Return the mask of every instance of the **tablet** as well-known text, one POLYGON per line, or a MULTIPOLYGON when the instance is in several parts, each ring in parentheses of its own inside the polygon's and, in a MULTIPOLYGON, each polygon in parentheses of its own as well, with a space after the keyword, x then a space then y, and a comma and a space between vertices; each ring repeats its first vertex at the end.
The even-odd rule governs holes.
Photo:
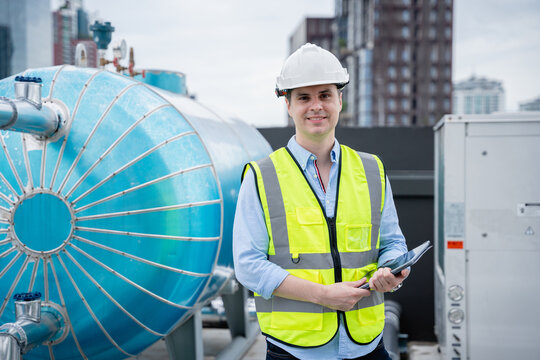
MULTIPOLYGON (((391 269, 392 274, 396 275, 405 269, 415 264, 425 252, 431 248, 432 246, 429 240, 419 246, 400 256, 394 259, 387 261, 380 266, 383 267, 387 267, 391 269)), ((369 283, 366 283, 358 288, 365 289, 369 289, 369 283)))

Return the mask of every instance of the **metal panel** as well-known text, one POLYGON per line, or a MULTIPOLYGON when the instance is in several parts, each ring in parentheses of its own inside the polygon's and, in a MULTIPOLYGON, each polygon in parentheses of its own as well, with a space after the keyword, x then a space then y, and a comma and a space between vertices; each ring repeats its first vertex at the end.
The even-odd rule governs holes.
POLYGON ((488 359, 493 360, 522 359, 535 359, 540 353, 540 344, 538 340, 538 333, 540 321, 540 308, 538 304, 538 291, 537 287, 540 270, 539 252, 517 251, 475 251, 468 253, 467 284, 468 312, 467 317, 469 351, 467 355, 472 360, 488 359))
POLYGON ((436 187, 443 191, 436 191, 436 283, 436 329, 444 359, 483 359, 534 358, 540 351, 537 334, 540 321, 540 311, 537 305, 538 291, 534 285, 540 268, 540 235, 536 229, 540 228, 540 170, 537 165, 540 153, 540 114, 498 114, 491 116, 445 116, 436 127, 436 187), (451 285, 460 285, 464 290, 464 299, 451 301, 448 295, 451 285), (451 311, 463 311, 465 322, 453 325, 448 319, 451 311), (444 217, 438 216, 442 210, 444 217))

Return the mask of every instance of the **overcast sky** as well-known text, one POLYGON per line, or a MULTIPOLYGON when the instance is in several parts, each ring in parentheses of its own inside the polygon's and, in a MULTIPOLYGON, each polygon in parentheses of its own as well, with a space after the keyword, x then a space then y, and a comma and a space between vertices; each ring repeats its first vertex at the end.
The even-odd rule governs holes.
MULTIPOLYGON (((256 126, 281 126, 286 123, 285 110, 282 99, 277 99, 274 94, 275 79, 288 52, 288 38, 305 16, 334 16, 334 0, 277 0, 265 1, 243 0, 209 0, 205 1, 171 0, 136 1, 120 0, 84 0, 85 8, 91 13, 97 13, 99 19, 112 22, 116 29, 113 35, 113 43, 122 39, 135 49, 136 67, 174 70, 186 73, 188 90, 197 95, 198 100, 227 114, 234 115, 256 126)), ((473 74, 503 81, 506 92, 506 110, 518 110, 518 102, 540 96, 540 0, 493 1, 489 0, 454 0, 454 41, 453 80, 462 80, 473 74)), ((64 0, 52 0, 54 8, 64 0)))

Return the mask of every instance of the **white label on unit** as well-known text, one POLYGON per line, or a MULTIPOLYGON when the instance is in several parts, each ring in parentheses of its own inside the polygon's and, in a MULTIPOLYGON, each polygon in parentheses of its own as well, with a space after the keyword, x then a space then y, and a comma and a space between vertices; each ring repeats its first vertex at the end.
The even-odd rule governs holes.
POLYGON ((540 203, 521 203, 517 204, 517 216, 536 217, 540 217, 540 203))
POLYGON ((464 203, 446 203, 445 206, 444 228, 445 238, 453 238, 464 239, 464 203))

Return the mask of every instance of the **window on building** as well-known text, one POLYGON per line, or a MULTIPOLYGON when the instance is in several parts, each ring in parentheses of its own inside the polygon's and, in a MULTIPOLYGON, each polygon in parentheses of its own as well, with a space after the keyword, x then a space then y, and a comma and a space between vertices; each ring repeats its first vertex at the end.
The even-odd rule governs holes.
POLYGON ((392 99, 388 99, 387 103, 388 107, 388 110, 391 111, 395 111, 396 109, 396 102, 395 100, 391 98, 392 99))
POLYGON ((453 108, 452 112, 454 113, 458 113, 460 112, 459 109, 458 97, 457 96, 453 96, 453 108))
POLYGON ((406 98, 403 98, 401 101, 401 106, 402 110, 407 111, 410 109, 409 102, 410 101, 406 98))
POLYGON ((438 76, 438 72, 437 67, 433 66, 430 69, 430 75, 432 79, 436 79, 438 76))
POLYGON ((388 86, 388 90, 389 94, 395 95, 396 93, 396 84, 394 83, 389 83, 388 86))
POLYGON ((410 0, 402 0, 402 3, 405 5, 410 5, 410 0))
POLYGON ((403 66, 401 69, 401 76, 404 78, 409 78, 410 74, 409 68, 407 66, 403 66))
POLYGON ((469 95, 467 95, 466 97, 465 95, 465 100, 464 113, 467 114, 472 114, 473 112, 473 97, 469 95))
POLYGON ((320 27, 319 25, 320 31, 321 32, 319 33, 324 34, 328 32, 328 22, 324 21, 320 21, 320 27))
POLYGON ((395 67, 391 66, 389 66, 388 69, 388 77, 393 79, 394 78, 395 78, 397 74, 396 71, 395 67))
POLYGON ((451 49, 448 47, 446 47, 444 51, 444 59, 446 62, 450 62, 451 60, 452 55, 451 53, 451 49))
POLYGON ((405 45, 403 49, 401 55, 402 62, 403 61, 409 61, 410 59, 410 50, 408 45, 405 45))
POLYGON ((450 10, 446 10, 445 13, 445 19, 448 23, 449 22, 452 20, 452 14, 450 10))
POLYGON ((379 21, 380 17, 380 13, 379 10, 375 10, 374 13, 374 19, 375 21, 379 21))
POLYGON ((432 23, 436 23, 437 21, 437 11, 435 10, 431 10, 433 11, 430 11, 429 17, 429 21, 432 23))
POLYGON ((387 117, 387 121, 388 125, 393 126, 396 124, 395 115, 393 114, 389 114, 387 117))
POLYGON ((436 37, 436 28, 434 27, 430 27, 428 33, 429 40, 430 39, 435 39, 436 37))
POLYGON ((492 102, 491 100, 492 106, 493 111, 498 111, 503 109, 499 109, 499 99, 497 95, 493 95, 491 96, 492 102))
POLYGON ((431 49, 431 51, 430 58, 431 62, 437 62, 438 60, 438 47, 437 45, 433 45, 431 49))
POLYGON ((402 114, 401 117, 401 124, 404 125, 409 125, 409 115, 407 114, 402 114))
POLYGON ((480 95, 476 95, 478 96, 474 96, 474 113, 477 114, 481 114, 483 109, 482 103, 483 97, 480 95))
POLYGON ((308 21, 308 34, 315 34, 317 31, 317 23, 316 25, 315 21, 308 21))
POLYGON ((484 97, 484 113, 488 114, 496 110, 491 107, 491 96, 487 95, 485 96, 484 97))
POLYGON ((450 94, 451 90, 451 85, 449 84, 451 83, 445 82, 443 86, 443 90, 446 95, 450 94))
POLYGON ((436 83, 432 82, 430 82, 429 87, 429 92, 432 96, 433 95, 437 92, 437 88, 436 83))
POLYGON ((429 111, 435 111, 436 107, 436 100, 434 98, 430 98, 428 105, 429 109, 429 111))
POLYGON ((407 26, 403 26, 401 30, 401 36, 406 39, 408 39, 410 35, 409 28, 407 26))
POLYGON ((451 70, 450 66, 446 66, 444 69, 444 77, 446 78, 450 78, 451 76, 451 70))
POLYGON ((407 95, 410 93, 410 88, 409 83, 405 82, 401 84, 401 90, 402 94, 407 95))
POLYGON ((405 22, 409 22, 410 20, 410 14, 409 10, 403 10, 401 14, 402 21, 405 22))
POLYGON ((390 62, 394 62, 396 59, 396 49, 395 47, 391 47, 389 50, 388 55, 388 59, 390 62))
POLYGON ((445 98, 443 101, 443 107, 445 112, 449 112, 450 110, 450 100, 445 98))
POLYGON ((450 27, 445 27, 445 37, 448 39, 450 39, 452 34, 452 31, 450 27))

